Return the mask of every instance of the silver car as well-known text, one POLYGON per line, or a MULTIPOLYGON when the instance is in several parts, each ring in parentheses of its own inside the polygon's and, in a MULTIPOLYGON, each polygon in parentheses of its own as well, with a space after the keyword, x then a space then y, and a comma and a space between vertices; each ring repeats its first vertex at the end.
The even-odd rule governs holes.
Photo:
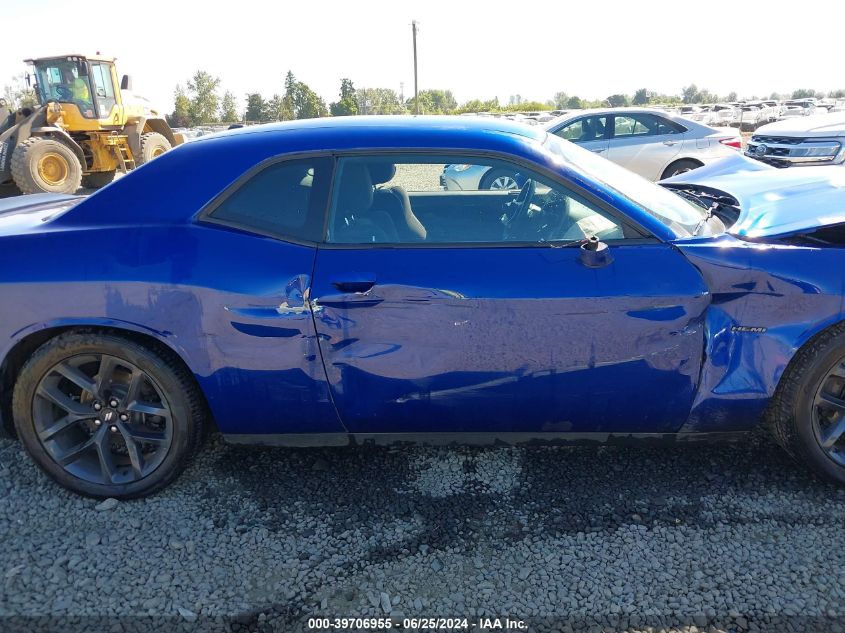
MULTIPOLYGON (((735 130, 714 128, 660 110, 649 108, 609 108, 601 109, 575 110, 542 125, 551 133, 580 145, 653 181, 659 180, 694 169, 739 151, 742 146, 741 138, 735 130)), ((519 175, 496 169, 471 165, 446 165, 441 178, 441 185, 450 190, 516 189, 520 186, 519 175)))

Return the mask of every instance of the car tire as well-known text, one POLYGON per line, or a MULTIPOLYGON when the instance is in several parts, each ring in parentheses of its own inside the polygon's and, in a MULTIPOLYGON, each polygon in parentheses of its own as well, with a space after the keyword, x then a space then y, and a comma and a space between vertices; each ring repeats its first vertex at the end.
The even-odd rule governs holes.
POLYGON ((845 429, 845 325, 841 324, 819 334, 800 350, 790 363, 779 384, 768 411, 767 421, 778 443, 794 458, 821 476, 841 485, 845 485, 845 431, 836 436, 840 429, 845 429))
POLYGON ((691 159, 681 159, 670 164, 664 171, 661 177, 661 180, 702 167, 702 163, 691 159))
POLYGON ((118 334, 77 331, 60 335, 43 344, 22 367, 13 392, 13 416, 16 431, 29 455, 55 481, 74 492, 91 497, 127 499, 151 494, 167 486, 181 473, 200 446, 205 420, 204 402, 192 376, 172 353, 164 347, 148 347, 118 334))
POLYGON ((117 171, 107 171, 105 172, 94 172, 83 176, 82 181, 83 188, 98 189, 110 184, 114 179, 117 171))
POLYGON ((54 139, 42 137, 32 137, 20 143, 12 153, 10 170, 13 181, 23 194, 44 193, 74 194, 81 187, 82 173, 82 165, 73 150, 64 143, 54 139))
POLYGON ((140 141, 140 151, 138 155, 134 157, 137 166, 145 164, 173 148, 170 143, 162 134, 152 132, 141 134, 140 141))
POLYGON ((505 169, 491 169, 483 176, 479 184, 479 190, 518 190, 519 188, 514 173, 505 169))

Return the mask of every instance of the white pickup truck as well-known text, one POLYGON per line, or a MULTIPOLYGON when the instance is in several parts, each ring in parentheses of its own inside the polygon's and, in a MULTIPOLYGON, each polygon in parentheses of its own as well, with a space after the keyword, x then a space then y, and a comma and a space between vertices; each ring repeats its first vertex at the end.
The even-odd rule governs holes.
POLYGON ((762 126, 756 130, 747 145, 745 155, 776 166, 783 167, 798 165, 819 165, 842 164, 845 160, 845 113, 830 113, 791 118, 762 126))

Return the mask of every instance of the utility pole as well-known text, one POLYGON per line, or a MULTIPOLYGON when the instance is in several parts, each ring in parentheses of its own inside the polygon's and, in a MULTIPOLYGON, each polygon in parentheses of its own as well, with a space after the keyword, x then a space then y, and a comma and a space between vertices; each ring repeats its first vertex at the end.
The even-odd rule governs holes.
POLYGON ((417 36, 418 24, 416 20, 412 20, 413 53, 414 63, 414 84, 415 106, 415 113, 420 115, 418 95, 418 77, 417 54, 417 36))

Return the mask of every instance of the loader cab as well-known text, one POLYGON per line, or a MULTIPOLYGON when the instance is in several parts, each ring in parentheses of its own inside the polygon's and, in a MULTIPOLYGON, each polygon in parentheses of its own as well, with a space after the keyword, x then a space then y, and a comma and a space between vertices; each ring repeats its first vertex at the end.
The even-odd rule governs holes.
POLYGON ((66 56, 26 61, 34 66, 37 92, 40 104, 59 103, 64 125, 73 130, 96 130, 125 125, 123 106, 113 59, 97 57, 66 56))

